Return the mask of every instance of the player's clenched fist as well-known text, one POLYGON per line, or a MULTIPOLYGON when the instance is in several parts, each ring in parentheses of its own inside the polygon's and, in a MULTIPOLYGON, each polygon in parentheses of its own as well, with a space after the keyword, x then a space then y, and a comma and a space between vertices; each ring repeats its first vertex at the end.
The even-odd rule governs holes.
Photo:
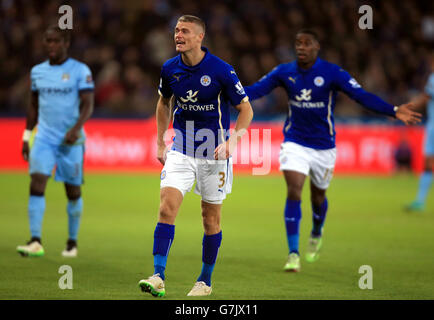
POLYGON ((236 142, 235 141, 234 143, 232 139, 230 139, 225 142, 224 142, 217 146, 214 152, 214 159, 217 160, 225 160, 229 158, 233 153, 234 150, 236 146, 236 142))
POLYGON ((77 141, 80 136, 80 130, 73 128, 66 133, 65 138, 65 143, 68 144, 73 144, 77 141))

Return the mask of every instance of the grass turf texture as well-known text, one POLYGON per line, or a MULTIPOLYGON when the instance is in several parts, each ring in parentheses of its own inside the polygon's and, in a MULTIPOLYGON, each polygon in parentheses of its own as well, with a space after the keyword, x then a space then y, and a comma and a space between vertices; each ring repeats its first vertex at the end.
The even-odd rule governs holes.
MULTIPOLYGON (((213 276, 213 295, 201 299, 421 299, 434 299, 434 204, 431 196, 424 213, 404 213, 401 207, 413 198, 419 180, 414 176, 379 177, 335 177, 328 192, 329 206, 321 258, 311 265, 303 259, 311 226, 311 214, 308 183, 304 186, 300 246, 302 257, 301 273, 284 273, 282 269, 288 255, 283 219, 285 187, 282 176, 237 176, 234 180, 233 192, 225 201, 222 214, 223 239, 213 276), (362 264, 373 267, 373 290, 362 290, 358 288, 359 268, 362 264)), ((84 210, 78 244, 79 256, 76 260, 61 257, 67 238, 66 200, 63 185, 50 179, 46 192, 46 209, 42 231, 45 256, 41 258, 23 258, 16 251, 16 247, 29 239, 27 211, 28 192, 30 178, 24 173, 1 173, 0 178, 0 299, 157 299, 140 291, 137 282, 153 273, 152 247, 159 202, 159 175, 115 175, 87 174, 83 188, 84 210), (60 265, 69 264, 73 270, 73 290, 61 290, 58 286, 60 265)), ((201 222, 200 197, 190 192, 186 197, 177 218, 175 238, 168 260, 166 272, 166 296, 162 299, 194 299, 187 296, 201 270, 201 245, 203 233, 201 222)))

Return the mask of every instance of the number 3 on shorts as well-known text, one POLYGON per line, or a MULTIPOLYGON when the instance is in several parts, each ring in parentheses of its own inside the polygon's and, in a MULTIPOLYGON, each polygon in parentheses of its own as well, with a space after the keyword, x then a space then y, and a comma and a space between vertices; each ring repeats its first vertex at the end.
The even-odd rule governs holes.
POLYGON ((219 172, 220 179, 219 179, 221 183, 218 187, 218 188, 222 188, 224 186, 225 182, 225 172, 221 171, 223 172, 219 172))

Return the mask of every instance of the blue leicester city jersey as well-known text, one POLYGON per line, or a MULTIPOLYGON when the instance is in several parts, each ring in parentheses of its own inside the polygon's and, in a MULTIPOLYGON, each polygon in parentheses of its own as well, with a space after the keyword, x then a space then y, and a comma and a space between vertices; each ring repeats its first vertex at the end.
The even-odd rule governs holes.
POLYGON ((427 122, 426 124, 427 128, 432 129, 434 130, 434 73, 432 73, 429 77, 428 81, 425 87, 425 91, 426 93, 430 98, 427 107, 427 122))
POLYGON ((350 97, 367 108, 391 116, 395 115, 394 107, 376 96, 364 90, 350 74, 338 66, 318 58, 313 66, 306 70, 300 68, 296 61, 278 66, 254 84, 244 88, 250 100, 259 98, 269 93, 275 88, 280 86, 286 89, 289 100, 289 110, 283 129, 284 141, 291 141, 310 148, 319 149, 329 149, 335 147, 334 109, 338 90, 342 91, 350 97))
POLYGON ((205 55, 201 62, 194 66, 187 66, 179 55, 165 62, 162 68, 159 89, 159 94, 167 99, 174 96, 173 115, 173 128, 176 130, 172 149, 194 157, 203 158, 213 158, 214 149, 229 137, 230 120, 229 111, 230 105, 235 106, 248 99, 233 67, 212 54, 202 46, 205 55))
MULTIPOLYGON (((50 65, 48 60, 33 67, 31 71, 31 90, 38 93, 38 101, 39 105, 38 114, 38 124, 36 137, 53 144, 62 144, 65 136, 69 129, 75 125, 79 117, 80 111, 80 101, 79 92, 85 90, 94 90, 94 85, 91 73, 87 65, 69 57, 62 65, 50 65)), ((77 144, 84 143, 85 138, 83 128, 77 144)))

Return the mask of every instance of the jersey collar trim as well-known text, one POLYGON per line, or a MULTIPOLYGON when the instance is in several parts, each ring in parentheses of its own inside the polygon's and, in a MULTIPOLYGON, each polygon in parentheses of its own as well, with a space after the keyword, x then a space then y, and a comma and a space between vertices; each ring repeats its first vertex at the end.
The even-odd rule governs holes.
POLYGON ((202 46, 201 48, 205 53, 205 54, 203 58, 199 63, 194 66, 189 66, 187 65, 182 61, 181 54, 178 55, 179 59, 179 66, 183 68, 184 69, 193 71, 199 69, 204 62, 208 59, 209 55, 210 54, 208 49, 207 48, 202 46))
POLYGON ((322 61, 318 56, 315 62, 312 66, 311 68, 307 69, 303 69, 298 66, 298 63, 296 63, 297 71, 303 73, 307 73, 311 71, 312 70, 316 69, 321 62, 322 61))

